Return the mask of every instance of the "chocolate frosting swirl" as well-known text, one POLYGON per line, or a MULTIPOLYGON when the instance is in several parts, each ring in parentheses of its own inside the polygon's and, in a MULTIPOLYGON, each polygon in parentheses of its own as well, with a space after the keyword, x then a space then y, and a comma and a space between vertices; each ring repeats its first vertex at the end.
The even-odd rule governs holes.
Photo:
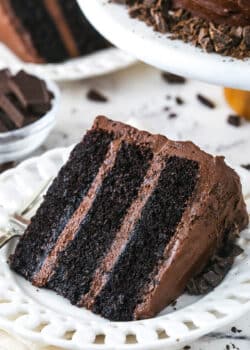
POLYGON ((250 0, 173 0, 172 2, 174 8, 181 8, 185 9, 189 11, 193 14, 210 21, 217 23, 222 23, 232 25, 239 25, 241 26, 250 25, 250 0))

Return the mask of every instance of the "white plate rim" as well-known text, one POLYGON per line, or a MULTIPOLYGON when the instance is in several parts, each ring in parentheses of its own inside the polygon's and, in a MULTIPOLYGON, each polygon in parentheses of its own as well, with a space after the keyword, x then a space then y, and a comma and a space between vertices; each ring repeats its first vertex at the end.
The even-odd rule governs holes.
MULTIPOLYGON (((26 324, 18 322, 19 317, 15 320, 8 319, 8 315, 17 313, 25 309, 26 316, 32 321, 35 313, 41 324, 44 320, 40 312, 41 306, 37 307, 34 302, 28 305, 22 303, 27 298, 19 288, 11 282, 11 274, 8 268, 0 266, 0 328, 26 340, 44 345, 52 345, 72 350, 93 349, 132 349, 136 350, 161 349, 180 347, 189 343, 200 337, 226 325, 239 318, 250 310, 250 276, 246 267, 250 262, 250 229, 244 231, 241 241, 245 246, 245 256, 243 260, 239 259, 224 282, 217 288, 199 301, 176 312, 151 319, 142 321, 117 323, 106 321, 97 321, 91 318, 89 320, 82 322, 71 317, 66 318, 47 310, 49 319, 48 325, 44 327, 42 331, 35 332, 26 324), (48 326, 55 325, 56 321, 58 328, 63 330, 63 334, 76 328, 73 340, 67 340, 54 329, 48 326), (11 307, 3 308, 2 298, 3 293, 12 293, 11 307), (124 344, 125 335, 133 333, 137 336, 138 344, 124 344), (91 339, 99 334, 105 334, 107 343, 103 344, 95 344, 91 339), (169 338, 159 339, 157 330, 166 330, 169 338), (82 330, 89 341, 82 345, 81 335, 82 330), (217 316, 209 309, 209 305, 213 305, 213 309, 224 315, 217 316), (234 284, 230 283, 233 278, 234 284), (194 324, 197 328, 193 329, 194 324)), ((67 159, 71 148, 60 148, 47 152, 39 157, 32 158, 23 162, 19 166, 0 175, 0 206, 4 197, 2 192, 6 191, 5 195, 10 197, 14 193, 18 194, 13 201, 19 205, 26 199, 27 194, 21 194, 20 183, 25 182, 24 176, 30 175, 43 181, 56 173, 58 169, 67 159), (57 159, 58 165, 54 160, 57 159)), ((250 176, 246 169, 236 168, 244 180, 249 180, 250 176)), ((15 207, 6 207, 9 213, 15 210, 15 207)), ((3 262, 3 255, 0 251, 0 258, 3 262)), ((250 192, 244 194, 250 197, 250 192)))

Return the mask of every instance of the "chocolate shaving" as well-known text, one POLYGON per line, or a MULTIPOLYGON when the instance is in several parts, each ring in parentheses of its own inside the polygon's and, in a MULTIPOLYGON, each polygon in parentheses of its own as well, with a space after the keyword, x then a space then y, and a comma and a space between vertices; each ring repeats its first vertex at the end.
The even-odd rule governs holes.
POLYGON ((167 72, 163 72, 162 75, 162 77, 167 83, 172 84, 183 84, 187 81, 186 80, 184 77, 167 72))
POLYGON ((215 103, 206 97, 200 94, 197 94, 197 98, 199 101, 200 102, 205 106, 211 109, 214 109, 216 107, 215 103))
POLYGON ((87 96, 88 99, 95 102, 104 102, 104 103, 108 101, 108 98, 105 96, 100 92, 94 89, 92 89, 88 91, 87 96))
POLYGON ((250 171, 250 164, 244 164, 246 165, 243 164, 240 166, 249 171, 250 171))
POLYGON ((216 24, 192 15, 190 12, 180 9, 174 10, 171 5, 171 0, 111 0, 114 2, 127 5, 130 16, 145 22, 148 25, 153 27, 155 31, 163 33, 171 33, 170 37, 174 40, 179 39, 185 42, 189 42, 195 46, 201 48, 206 52, 215 52, 225 56, 230 56, 241 59, 250 57, 250 26, 230 26, 226 24, 216 24))
POLYGON ((242 122, 241 118, 237 115, 230 115, 227 120, 228 124, 229 124, 235 127, 240 127, 242 123, 242 122))
POLYGON ((200 274, 190 280, 186 288, 187 293, 191 295, 201 295, 209 293, 211 291, 221 283, 231 268, 234 262, 235 258, 244 251, 234 242, 238 236, 234 233, 230 233, 226 238, 221 249, 214 255, 208 264, 203 270, 200 274))

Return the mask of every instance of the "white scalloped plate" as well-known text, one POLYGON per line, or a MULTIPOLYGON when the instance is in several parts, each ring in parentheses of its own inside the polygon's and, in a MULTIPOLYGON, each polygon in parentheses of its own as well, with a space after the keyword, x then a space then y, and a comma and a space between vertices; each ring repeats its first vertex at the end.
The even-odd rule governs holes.
MULTIPOLYGON (((14 243, 10 244, 0 252, 0 328, 32 344, 32 349, 48 345, 52 345, 71 350, 88 350, 92 349, 109 350, 134 349, 132 350, 176 349, 200 337, 232 322, 250 310, 250 274, 249 270, 250 258, 250 230, 246 229, 242 234, 239 242, 244 248, 245 252, 238 258, 230 272, 220 286, 206 296, 198 298, 184 295, 177 302, 177 311, 170 306, 154 319, 132 322, 110 322, 99 317, 84 309, 80 309, 69 304, 69 302, 50 291, 37 289, 10 270, 6 261, 10 253, 14 248, 14 243)), ((25 161, 18 167, 5 173, 0 176, 0 204, 5 208, 0 210, 0 226, 4 228, 7 224, 7 213, 13 213, 39 188, 44 181, 56 175, 59 169, 68 158, 70 150, 61 148, 46 153, 42 156, 25 161)), ((242 180, 244 194, 250 208, 250 175, 245 169, 237 168, 242 180)))
POLYGON ((99 51, 90 55, 68 60, 64 62, 55 64, 39 64, 25 63, 16 56, 4 45, 0 43, 0 69, 8 67, 15 70, 23 69, 31 73, 36 74, 48 79, 59 81, 67 81, 85 79, 110 73, 123 69, 135 63, 136 59, 130 55, 116 48, 110 48, 99 51))
POLYGON ((210 53, 209 54, 190 44, 185 43, 180 40, 171 40, 168 35, 154 32, 153 29, 147 26, 143 22, 130 18, 124 6, 115 4, 111 4, 109 0, 77 0, 88 19, 97 30, 112 43, 118 47, 133 55, 139 59, 162 70, 167 70, 193 79, 224 86, 242 89, 250 90, 250 59, 240 60, 222 56, 218 54, 210 53))

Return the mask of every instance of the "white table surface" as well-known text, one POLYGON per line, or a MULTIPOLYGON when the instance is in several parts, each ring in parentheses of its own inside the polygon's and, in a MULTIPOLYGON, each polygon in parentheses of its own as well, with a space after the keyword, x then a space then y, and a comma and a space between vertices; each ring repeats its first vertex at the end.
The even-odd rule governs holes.
MULTIPOLYGON (((227 123, 227 118, 232 112, 224 100, 221 88, 197 82, 188 81, 185 85, 170 85, 163 81, 160 72, 143 64, 139 64, 131 68, 115 74, 91 80, 59 84, 62 91, 61 111, 58 115, 58 124, 45 143, 35 154, 41 154, 47 150, 52 148, 70 145, 80 140, 86 129, 90 127, 96 115, 103 114, 111 118, 128 122, 138 127, 165 134, 170 138, 182 140, 192 140, 210 153, 225 155, 229 162, 237 165, 250 163, 250 123, 243 122, 243 125, 238 128, 232 126, 227 123), (106 103, 99 103, 86 100, 86 93, 90 88, 94 88, 106 95, 110 100, 106 103), (201 104, 196 97, 196 93, 201 93, 205 96, 211 98, 216 104, 216 108, 211 110, 201 104), (184 105, 176 105, 175 96, 179 96, 185 101, 184 105), (171 119, 167 116, 172 112, 176 113, 178 117, 171 119), (159 121, 165 126, 161 131, 156 127, 159 121), (170 112, 164 110, 165 107, 170 107, 170 112)), ((250 350, 250 314, 246 316, 229 326, 205 337, 193 344, 187 344, 194 350, 226 350, 231 349, 250 350), (234 326, 242 332, 235 333, 230 329, 234 326)), ((0 350, 16 350, 37 349, 35 345, 26 345, 3 332, 0 332, 0 350)))

